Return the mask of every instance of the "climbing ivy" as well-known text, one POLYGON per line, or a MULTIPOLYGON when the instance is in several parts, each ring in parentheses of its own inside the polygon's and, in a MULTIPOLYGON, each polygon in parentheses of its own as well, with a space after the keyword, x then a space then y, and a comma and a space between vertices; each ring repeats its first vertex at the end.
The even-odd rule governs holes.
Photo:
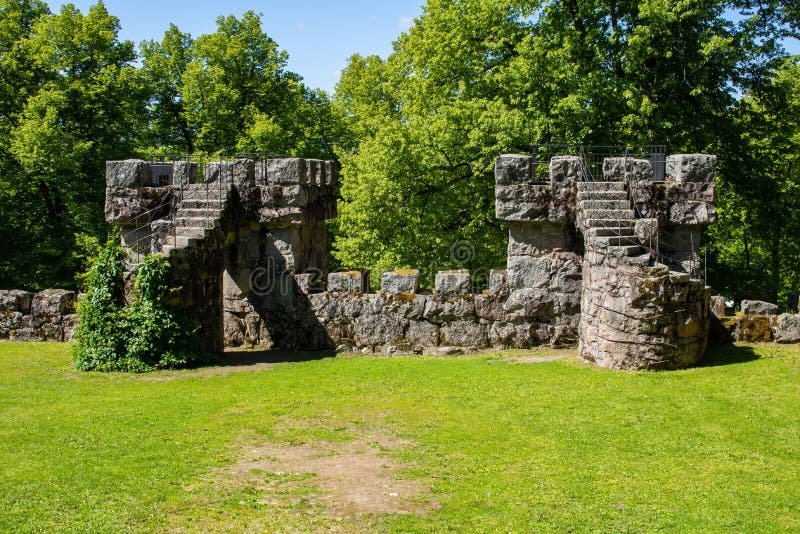
POLYGON ((124 306, 124 285, 123 276, 125 255, 116 240, 112 240, 102 250, 85 276, 87 294, 78 306, 80 321, 76 333, 77 342, 74 348, 75 365, 80 370, 142 372, 158 369, 184 367, 203 362, 203 358, 193 326, 185 316, 164 301, 173 290, 170 284, 170 265, 165 257, 158 255, 149 255, 139 267, 130 304, 124 306))

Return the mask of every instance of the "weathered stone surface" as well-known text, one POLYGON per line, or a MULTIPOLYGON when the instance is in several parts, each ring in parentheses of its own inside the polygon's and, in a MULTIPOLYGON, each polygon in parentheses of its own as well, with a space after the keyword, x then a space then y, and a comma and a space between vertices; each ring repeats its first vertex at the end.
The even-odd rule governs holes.
POLYGON ((495 180, 496 184, 506 185, 526 183, 531 181, 531 167, 532 159, 530 156, 515 154, 507 154, 498 157, 495 161, 495 180))
POLYGON ((441 323, 468 318, 475 317, 475 299, 471 296, 463 296, 446 294, 442 295, 436 295, 427 297, 423 318, 434 323, 441 323))
POLYGON ((617 157, 605 158, 603 162, 603 176, 606 181, 615 181, 632 182, 638 184, 646 184, 654 181, 654 175, 652 165, 649 160, 632 158, 617 157))
POLYGON ((800 343, 800 315, 794 314, 784 313, 771 318, 771 327, 775 341, 779 343, 800 343))
POLYGON ((496 185, 495 192, 496 199, 495 206, 496 217, 501 220, 516 221, 548 221, 553 197, 550 186, 536 184, 520 183, 522 184, 496 185))
POLYGON ((498 270, 492 269, 490 271, 488 289, 489 295, 503 295, 508 293, 509 287, 508 289, 507 270, 498 270))
POLYGON ((108 188, 135 188, 151 184, 150 165, 142 160, 131 159, 122 161, 110 161, 106 162, 106 183, 108 188))
POLYGON ((712 155, 698 154, 677 154, 673 155, 668 155, 666 159, 666 172, 667 178, 679 182, 713 182, 716 177, 716 169, 717 157, 712 155))
POLYGON ((308 173, 306 160, 293 158, 286 158, 284 159, 272 159, 268 161, 267 168, 267 182, 270 184, 287 185, 308 185, 308 173))
POLYGON ((685 201, 670 205, 669 220, 672 224, 686 225, 702 225, 716 223, 716 207, 708 202, 685 201))
POLYGON ((182 161, 175 161, 173 164, 173 185, 180 186, 184 186, 196 183, 198 179, 198 165, 196 162, 182 161))
POLYGON ((738 342, 755 343, 766 342, 770 342, 774 340, 774 334, 770 322, 772 317, 765 315, 740 315, 732 318, 726 318, 724 322, 725 326, 731 333, 734 340, 738 342))
POLYGON ((710 307, 713 314, 717 317, 723 317, 726 315, 725 296, 713 295, 710 300, 710 307))
POLYGON ((641 219, 636 219, 634 231, 636 237, 640 242, 648 245, 658 239, 659 233, 659 221, 655 218, 639 218, 641 219))
POLYGON ((472 293, 472 280, 469 270, 451 270, 449 271, 439 271, 435 278, 435 293, 438 295, 467 295, 472 293))
POLYGON ((0 312, 19 312, 24 315, 30 314, 32 299, 32 295, 30 292, 19 290, 0 290, 0 312))
POLYGON ((555 251, 572 251, 579 247, 575 233, 571 232, 567 224, 546 221, 544 222, 512 222, 509 226, 509 235, 508 256, 536 256, 546 254, 555 251))
POLYGON ((754 300, 742 300, 740 308, 745 315, 776 315, 778 312, 778 306, 774 304, 762 301, 754 300))
POLYGON ((388 272, 384 272, 381 276, 381 293, 386 295, 413 294, 419 290, 419 270, 397 270, 388 272))
POLYGON ((488 347, 487 325, 472 321, 458 320, 443 324, 440 330, 440 344, 447 346, 465 347, 471 350, 488 347))
POLYGON ((584 262, 579 353, 583 359, 602 367, 614 369, 674 369, 696 364, 701 358, 707 343, 709 327, 709 291, 700 283, 690 280, 688 276, 674 276, 665 268, 632 265, 609 265, 602 259, 589 256, 584 262))
POLYGON ((668 202, 673 203, 679 203, 689 201, 712 203, 716 201, 715 188, 715 182, 669 182, 665 184, 665 197, 668 202))
POLYGON ((511 290, 527 288, 546 288, 558 292, 574 293, 579 294, 581 285, 581 260, 577 254, 566 252, 554 252, 545 256, 508 256, 508 285, 511 290))
POLYGON ((57 289, 48 289, 38 293, 33 297, 31 307, 31 312, 34 317, 46 317, 50 318, 57 317, 73 312, 77 301, 76 292, 72 291, 57 289))
POLYGON ((328 292, 354 293, 369 293, 369 271, 347 271, 345 272, 337 272, 328 274, 328 292))
POLYGON ((581 176, 582 162, 580 156, 555 156, 551 158, 549 168, 550 180, 552 188, 569 188, 574 187, 575 183, 579 181, 581 176))

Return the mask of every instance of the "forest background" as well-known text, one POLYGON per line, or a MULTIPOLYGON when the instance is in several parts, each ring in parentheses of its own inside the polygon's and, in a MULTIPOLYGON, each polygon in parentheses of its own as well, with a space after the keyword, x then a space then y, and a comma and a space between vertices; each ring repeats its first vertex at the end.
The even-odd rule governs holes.
POLYGON ((800 8, 794 0, 604 0, 429 0, 412 26, 395 41, 389 57, 352 55, 332 95, 306 87, 300 76, 287 69, 288 55, 264 31, 258 13, 218 17, 216 32, 194 37, 172 25, 162 39, 135 44, 119 39, 120 21, 100 2, 84 13, 68 3, 55 14, 39 0, 0 0, 0 288, 76 287, 78 274, 112 230, 104 221, 105 161, 165 154, 261 152, 337 160, 341 167, 339 217, 329 224, 333 266, 362 267, 377 271, 406 267, 498 268, 506 261, 507 227, 494 218, 493 158, 502 153, 530 153, 536 144, 613 145, 665 144, 669 153, 701 152, 719 155, 718 223, 706 231, 707 282, 720 294, 783 301, 789 291, 800 289, 800 56, 788 54, 781 43, 800 36, 800 8), (470 243, 469 257, 453 257, 454 243, 470 243))

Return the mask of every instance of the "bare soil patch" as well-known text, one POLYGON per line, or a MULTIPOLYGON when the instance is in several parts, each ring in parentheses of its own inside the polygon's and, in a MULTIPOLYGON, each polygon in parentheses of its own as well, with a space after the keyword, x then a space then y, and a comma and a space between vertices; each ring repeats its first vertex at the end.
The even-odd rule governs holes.
POLYGON ((353 516, 364 514, 422 514, 440 506, 431 499, 429 490, 418 480, 402 477, 398 472, 406 467, 390 454, 413 445, 386 433, 372 432, 357 435, 352 441, 342 443, 325 441, 295 445, 268 443, 245 447, 241 460, 230 466, 216 471, 224 484, 255 488, 262 493, 264 502, 273 506, 290 507, 297 503, 290 502, 298 492, 294 491, 298 487, 311 485, 318 490, 316 502, 336 517, 353 516))

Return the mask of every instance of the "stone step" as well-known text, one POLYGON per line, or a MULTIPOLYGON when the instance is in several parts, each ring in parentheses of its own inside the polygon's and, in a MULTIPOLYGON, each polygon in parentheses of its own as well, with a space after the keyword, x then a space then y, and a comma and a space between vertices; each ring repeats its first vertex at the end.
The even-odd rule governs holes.
POLYGON ((635 213, 633 209, 591 209, 582 211, 581 214, 584 219, 611 219, 626 220, 635 218, 635 213))
POLYGON ((613 191, 582 191, 578 192, 577 197, 578 201, 591 200, 628 200, 628 193, 624 191, 611 190, 613 191))
POLYGON ((219 200, 228 198, 228 190, 224 188, 222 190, 210 185, 208 189, 202 188, 198 189, 184 190, 181 192, 183 200, 191 200, 214 199, 219 200))
POLYGON ((595 227, 587 229, 587 236, 594 238, 594 237, 615 236, 635 236, 635 231, 633 226, 628 227, 595 227))
POLYGON ((637 237, 628 235, 630 236, 602 236, 591 238, 591 245, 596 248, 605 248, 623 246, 640 246, 637 237))
POLYGON ((208 218, 204 215, 197 216, 191 215, 184 216, 182 213, 178 215, 175 220, 175 225, 179 227, 203 228, 210 229, 214 227, 220 218, 214 213, 209 213, 208 218))
POLYGON ((577 182, 577 189, 579 192, 608 191, 625 191, 625 183, 620 181, 621 182, 577 182))
POLYGON ((173 236, 182 237, 186 237, 194 239, 205 239, 208 235, 209 229, 204 228, 200 227, 194 227, 178 226, 173 231, 173 236))
POLYGON ((164 242, 164 247, 183 248, 192 247, 196 245, 199 239, 193 237, 183 236, 179 234, 177 236, 173 235, 167 236, 164 242))
POLYGON ((225 207, 225 201, 218 199, 183 199, 180 204, 180 209, 221 209, 225 207))
POLYGON ((582 210, 605 210, 626 209, 630 209, 630 201, 626 199, 624 200, 597 200, 593 199, 589 200, 579 201, 579 208, 582 210))
POLYGON ((625 256, 629 257, 641 255, 645 252, 641 246, 635 245, 630 245, 626 246, 610 246, 606 248, 606 252, 611 255, 616 256, 625 256))
POLYGON ((630 219, 621 220, 619 219, 583 219, 583 226, 590 229, 595 228, 622 228, 626 227, 633 228, 635 225, 635 221, 630 219))
POLYGON ((221 215, 222 209, 208 207, 208 209, 202 208, 181 208, 177 211, 176 218, 205 218, 207 215, 209 219, 217 219, 221 215))

